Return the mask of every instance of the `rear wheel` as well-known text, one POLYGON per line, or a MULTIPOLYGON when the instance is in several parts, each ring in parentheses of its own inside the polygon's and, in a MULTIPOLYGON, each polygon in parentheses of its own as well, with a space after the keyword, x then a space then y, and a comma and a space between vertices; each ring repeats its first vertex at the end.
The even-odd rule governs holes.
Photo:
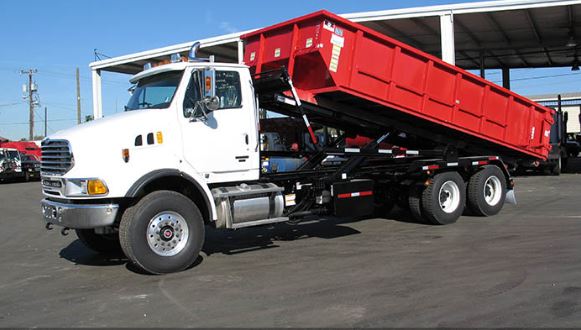
POLYGON ((461 176, 456 172, 444 172, 434 176, 430 185, 426 187, 422 194, 421 201, 421 215, 433 224, 438 225, 442 225, 454 223, 462 215, 465 205, 465 185, 461 176))
POLYGON ((421 223, 429 223, 422 215, 421 208, 421 198, 424 187, 423 185, 413 185, 409 187, 408 200, 408 206, 411 214, 413 218, 417 221, 421 223))
POLYGON ((121 248, 119 240, 119 236, 117 233, 113 234, 99 234, 95 233, 94 229, 76 229, 75 231, 78 238, 85 246, 94 251, 103 254, 112 254, 121 252, 121 248))
POLYGON ((470 179, 468 185, 468 204, 470 208, 476 215, 485 216, 491 216, 497 214, 502 208, 504 204, 506 193, 506 179, 503 172, 496 166, 492 165, 488 165, 483 167, 480 171, 474 174, 470 179))
POLYGON ((147 272, 154 274, 170 273, 185 270, 195 262, 201 250, 204 240, 204 223, 203 218, 197 206, 189 199, 183 195, 172 191, 156 191, 146 196, 134 206, 126 210, 122 217, 119 230, 121 246, 127 257, 137 266, 147 272))

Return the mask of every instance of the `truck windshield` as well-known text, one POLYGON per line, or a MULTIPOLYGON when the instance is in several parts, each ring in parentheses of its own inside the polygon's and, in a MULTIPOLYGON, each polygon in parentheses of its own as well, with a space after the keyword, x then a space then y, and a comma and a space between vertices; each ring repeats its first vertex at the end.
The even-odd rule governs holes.
POLYGON ((161 109, 169 107, 171 103, 176 90, 183 74, 183 71, 171 71, 144 78, 139 80, 125 109, 127 111, 152 108, 161 109))

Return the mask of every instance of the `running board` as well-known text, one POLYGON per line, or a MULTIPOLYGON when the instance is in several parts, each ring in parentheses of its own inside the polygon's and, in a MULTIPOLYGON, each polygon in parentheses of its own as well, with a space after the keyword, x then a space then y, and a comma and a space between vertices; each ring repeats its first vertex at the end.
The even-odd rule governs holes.
POLYGON ((253 221, 244 222, 240 223, 233 223, 231 229, 238 229, 248 227, 256 226, 275 223, 285 222, 289 220, 289 218, 287 217, 279 217, 277 218, 265 219, 253 221))

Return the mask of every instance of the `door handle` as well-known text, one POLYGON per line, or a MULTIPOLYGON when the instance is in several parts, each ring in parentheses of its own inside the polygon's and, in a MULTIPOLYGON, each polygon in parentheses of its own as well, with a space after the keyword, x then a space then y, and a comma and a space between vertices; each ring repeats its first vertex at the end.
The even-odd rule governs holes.
POLYGON ((244 135, 246 145, 247 144, 248 146, 249 142, 249 136, 246 132, 244 135))

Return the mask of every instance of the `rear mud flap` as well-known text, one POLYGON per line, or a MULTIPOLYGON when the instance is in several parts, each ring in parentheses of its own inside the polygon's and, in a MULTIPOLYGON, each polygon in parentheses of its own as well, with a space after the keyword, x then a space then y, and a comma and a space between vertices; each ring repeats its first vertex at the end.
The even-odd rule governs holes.
POLYGON ((507 191, 505 199, 505 203, 511 204, 513 205, 517 205, 517 202, 515 194, 513 189, 511 189, 507 191))

